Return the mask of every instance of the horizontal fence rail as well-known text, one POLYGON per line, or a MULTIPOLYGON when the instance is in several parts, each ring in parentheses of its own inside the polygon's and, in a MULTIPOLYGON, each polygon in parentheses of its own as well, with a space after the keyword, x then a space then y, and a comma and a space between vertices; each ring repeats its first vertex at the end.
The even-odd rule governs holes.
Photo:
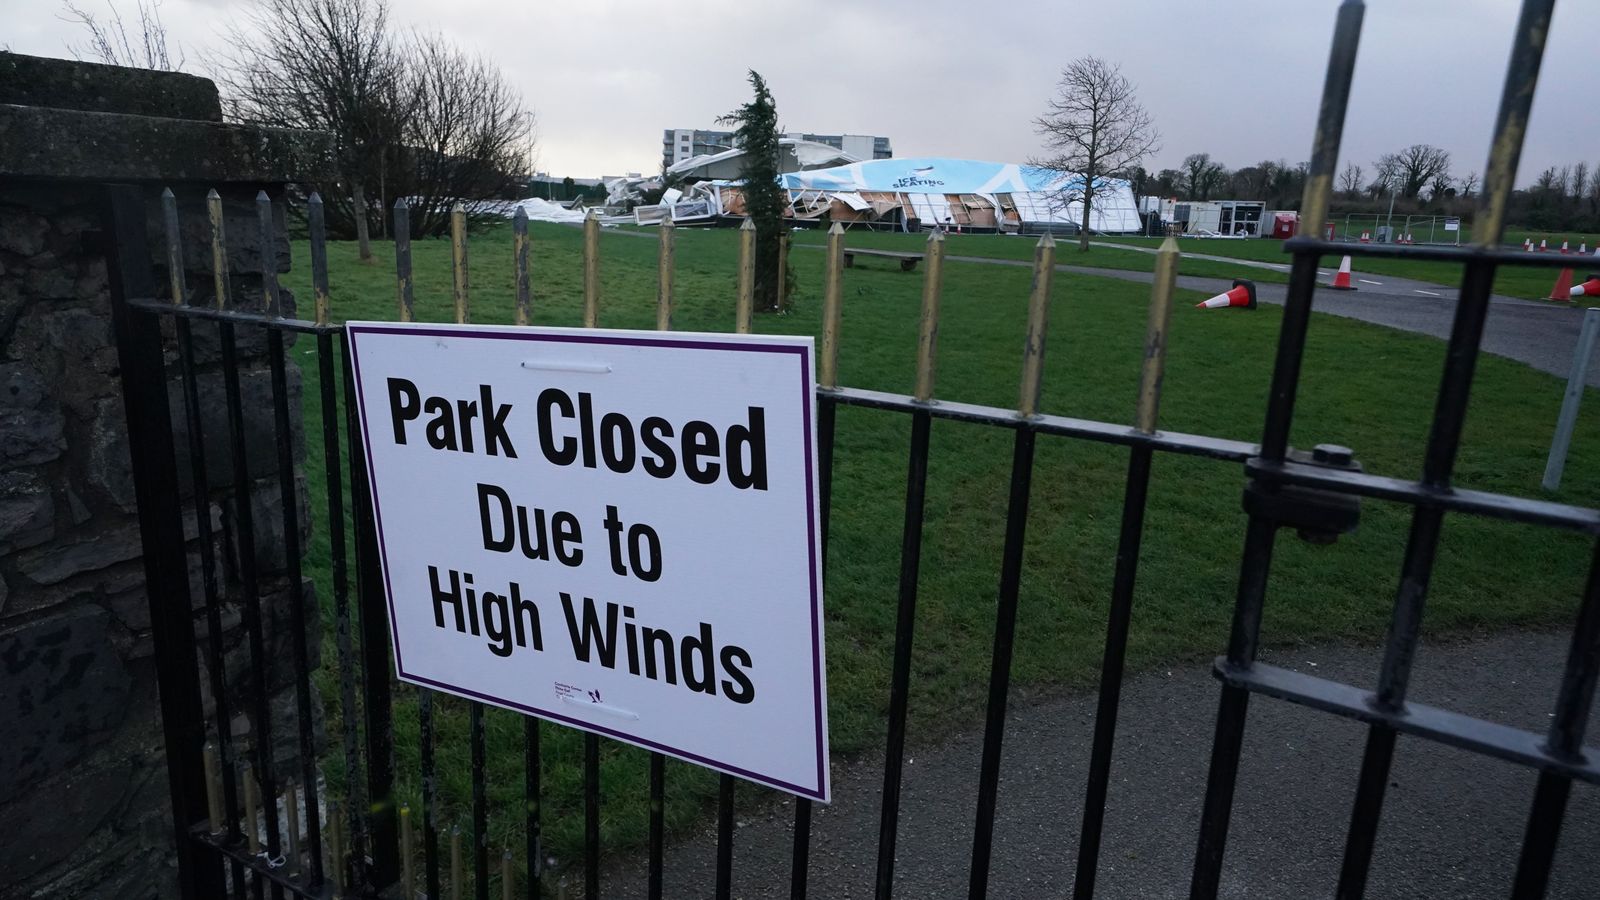
MULTIPOLYGON (((908 448, 873 894, 883 900, 893 895, 928 473, 936 420, 1011 430, 1012 452, 968 869, 968 897, 988 897, 1026 529, 1038 441, 1061 438, 1126 448, 1128 455, 1081 823, 1062 825, 1061 840, 1077 839, 1074 897, 1088 900, 1096 886, 1150 479, 1160 453, 1240 466, 1248 516, 1230 638, 1215 666, 1221 689, 1190 896, 1217 897, 1251 695, 1281 698, 1364 723, 1369 735, 1355 790, 1337 896, 1363 896, 1397 737, 1402 734, 1529 766, 1539 774, 1516 877, 1516 897, 1542 897, 1572 781, 1600 783, 1600 765, 1583 741, 1600 659, 1600 575, 1591 567, 1549 733, 1537 734, 1408 701, 1407 692, 1442 521, 1447 512, 1600 535, 1600 510, 1456 487, 1450 482, 1496 267, 1560 265, 1559 259, 1499 249, 1503 200, 1509 191, 1551 3, 1525 3, 1472 245, 1458 248, 1358 245, 1299 238, 1285 243, 1293 268, 1260 443, 1160 430, 1160 399, 1180 251, 1170 236, 1158 250, 1132 425, 1053 415, 1040 410, 1055 262, 1054 239, 1045 234, 1035 249, 1015 409, 941 399, 937 383, 945 236, 931 233, 924 256, 913 393, 897 394, 840 385, 838 362, 849 335, 844 318, 844 229, 830 227, 824 259, 817 401, 823 567, 827 566, 836 424, 841 406, 906 417, 908 448), (1341 447, 1299 451, 1288 445, 1319 260, 1341 254, 1459 262, 1465 271, 1421 474, 1413 480, 1364 472, 1341 447), (1372 691, 1257 663, 1272 548, 1281 527, 1322 542, 1353 526, 1361 497, 1408 505, 1412 516, 1381 672, 1372 691)), ((485 706, 394 681, 363 448, 354 427, 349 360, 330 282, 321 198, 306 198, 313 289, 311 318, 289 316, 276 282, 271 201, 262 193, 255 207, 263 270, 259 295, 234 298, 221 199, 208 198, 211 305, 198 305, 184 275, 177 202, 163 195, 165 298, 149 275, 115 279, 116 301, 136 327, 120 337, 134 377, 181 385, 181 410, 151 410, 168 435, 135 458, 139 479, 153 487, 163 465, 176 472, 171 435, 182 430, 199 547, 201 632, 163 647, 162 692, 203 712, 184 731, 168 721, 169 753, 192 790, 175 799, 180 866, 188 896, 328 898, 342 896, 477 897, 601 896, 601 736, 585 733, 578 759, 548 760, 543 723, 529 716, 520 723, 519 805, 492 805, 485 706), (315 371, 326 495, 308 499, 326 518, 330 557, 327 612, 302 590, 300 501, 287 348, 296 340, 315 371), (546 775, 554 764, 581 768, 583 859, 550 862, 545 849, 546 775), (268 707, 269 653, 263 598, 287 589, 288 605, 294 708, 274 714, 268 707), (245 336, 264 336, 272 442, 267 478, 246 435, 258 432, 242 391, 245 336), (321 663, 338 715, 318 737, 306 619, 330 621, 333 653, 321 663), (260 515, 278 515, 285 541, 283 566, 265 570, 252 552, 215 553, 219 540, 251 548, 260 515), (214 368, 222 383, 224 442, 207 443, 200 380, 214 368), (245 683, 233 684, 223 653, 223 619, 236 610, 245 633, 245 683), (417 771, 396 769, 395 717, 416 724, 417 771), (446 757, 468 759, 465 795, 447 794, 441 769, 446 757), (229 457, 227 484, 213 484, 205 454, 222 445, 229 457), (215 491, 230 499, 222 534, 213 533, 208 503, 215 491), (198 330, 216 334, 217 359, 200 358, 198 330), (243 714, 253 726, 241 739, 231 723, 243 714), (506 847, 491 838, 494 826, 516 838, 506 847), (446 743, 459 729, 467 751, 446 743), (293 746, 292 766, 273 755, 293 746), (202 671, 210 706, 199 704, 202 671)), ((1338 16, 1301 216, 1325 220, 1363 14, 1360 2, 1344 2, 1338 16)), ((665 797, 676 764, 649 754, 645 892, 664 897, 665 797)), ((716 790, 715 898, 731 897, 735 847, 735 780, 721 775, 716 790)), ((520 211, 513 221, 514 325, 531 323, 537 246, 520 211)), ((395 319, 411 322, 417 312, 407 205, 401 200, 394 210, 395 319)), ((109 188, 119 260, 130 270, 147 257, 136 191, 109 188)), ((600 224, 592 217, 582 225, 582 325, 603 327, 600 224)), ((754 330, 755 230, 742 228, 728 325, 739 334, 754 330)), ((453 320, 472 321, 465 211, 457 205, 450 218, 453 320)), ((654 326, 671 331, 676 308, 674 227, 660 227, 654 326)), ((795 800, 788 895, 808 897, 813 805, 795 800)), ((164 500, 141 493, 141 522, 149 528, 182 520, 179 491, 164 500)))

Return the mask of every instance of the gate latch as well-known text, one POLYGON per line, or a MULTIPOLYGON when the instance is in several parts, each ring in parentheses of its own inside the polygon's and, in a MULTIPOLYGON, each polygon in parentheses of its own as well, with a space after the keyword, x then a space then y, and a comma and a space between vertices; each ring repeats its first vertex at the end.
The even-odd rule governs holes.
MULTIPOLYGON (((1313 544, 1333 544, 1341 534, 1354 532, 1360 518, 1360 497, 1354 494, 1297 485, 1265 482, 1257 473, 1245 487, 1243 505, 1246 512, 1275 522, 1280 526, 1294 528, 1301 539, 1313 544)), ((1289 450, 1286 462, 1356 472, 1363 471, 1349 448, 1331 444, 1319 444, 1311 451, 1289 450)))

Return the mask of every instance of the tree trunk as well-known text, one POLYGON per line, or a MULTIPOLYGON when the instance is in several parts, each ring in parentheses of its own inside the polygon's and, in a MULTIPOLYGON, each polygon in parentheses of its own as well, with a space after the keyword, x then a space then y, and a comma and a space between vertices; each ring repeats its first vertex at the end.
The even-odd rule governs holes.
POLYGON ((1087 252, 1089 248, 1089 234, 1091 211, 1093 196, 1093 181, 1086 179, 1083 203, 1083 215, 1079 238, 1079 252, 1087 252))
POLYGON ((353 184, 353 196, 354 218, 359 249, 359 259, 364 262, 368 262, 372 259, 363 186, 356 180, 353 184))

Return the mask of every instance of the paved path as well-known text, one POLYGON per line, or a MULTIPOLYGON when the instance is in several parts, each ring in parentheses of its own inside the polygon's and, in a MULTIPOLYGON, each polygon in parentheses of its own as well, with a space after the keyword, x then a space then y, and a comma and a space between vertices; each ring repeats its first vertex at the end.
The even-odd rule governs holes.
MULTIPOLYGON (((1223 897, 1273 900, 1331 897, 1335 883, 1366 731, 1356 723, 1260 696, 1252 701, 1223 884, 1223 897)), ((1219 690, 1207 665, 1188 665, 1134 677, 1125 684, 1098 888, 1101 900, 1160 900, 1186 898, 1219 690)), ((1393 770, 1367 897, 1376 899, 1507 897, 1535 779, 1526 769, 1402 737, 1393 770)), ((1013 711, 1006 735, 990 897, 1000 900, 1070 897, 1095 697, 1079 694, 1013 711)), ((975 715, 970 730, 942 743, 912 750, 906 766, 894 897, 912 900, 965 896, 981 739, 981 716, 975 715)), ((1543 732, 1566 646, 1562 635, 1533 632, 1421 649, 1412 694, 1417 700, 1543 732)), ((882 756, 871 752, 861 759, 835 760, 834 803, 814 815, 810 897, 832 900, 872 897, 882 756)), ((736 835, 734 898, 787 898, 792 809, 787 802, 745 812, 736 835)), ((1593 900, 1600 879, 1600 788, 1578 784, 1573 790, 1549 895, 1552 900, 1593 900)), ((1370 683, 1381 654, 1377 648, 1340 647, 1279 649, 1262 655, 1277 665, 1358 683, 1370 683)), ((666 897, 710 898, 715 856, 714 824, 667 850, 666 897)), ((611 870, 603 897, 643 897, 644 861, 638 858, 611 870)))

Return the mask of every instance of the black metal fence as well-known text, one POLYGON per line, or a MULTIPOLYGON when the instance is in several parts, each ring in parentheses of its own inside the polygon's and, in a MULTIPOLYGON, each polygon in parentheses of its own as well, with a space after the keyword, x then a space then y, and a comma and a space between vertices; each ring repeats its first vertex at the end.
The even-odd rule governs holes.
MULTIPOLYGON (((1368 724, 1369 736, 1351 816, 1338 897, 1362 897, 1397 736, 1403 733, 1532 767, 1540 772, 1513 891, 1516 897, 1542 897, 1572 781, 1600 782, 1600 764, 1582 743, 1600 662, 1600 578, 1592 567, 1548 734, 1540 735, 1408 702, 1406 695, 1441 524, 1446 512, 1537 524, 1600 536, 1597 510, 1455 488, 1450 483, 1495 271, 1501 265, 1559 266, 1561 259, 1504 252, 1498 246, 1553 0, 1527 0, 1518 26, 1472 243, 1467 249, 1335 244, 1302 237, 1286 243, 1293 261, 1262 443, 1159 431, 1156 418, 1178 253, 1170 242, 1159 255, 1135 426, 1039 413, 1054 246, 1047 236, 1036 251, 1019 405, 1014 410, 934 400, 942 243, 929 242, 916 389, 909 397, 837 385, 843 237, 836 229, 829 242, 817 405, 825 565, 836 413, 842 404, 906 415, 910 438, 875 889, 879 899, 892 894, 931 423, 936 417, 1011 430, 1014 443, 971 860, 969 897, 986 897, 1035 443, 1062 437, 1127 447, 1129 459, 1076 871, 1075 897, 1087 900, 1094 890, 1152 458, 1161 451, 1244 465, 1247 526, 1231 638, 1216 666, 1222 689, 1191 890, 1197 900, 1216 897, 1251 694, 1286 699, 1368 724), (1320 258, 1336 254, 1458 262, 1465 271, 1420 480, 1365 473, 1344 448, 1290 449, 1288 438, 1320 258), (1281 527, 1324 542, 1355 526, 1362 497, 1409 504, 1414 511, 1382 667, 1373 692, 1256 662, 1272 549, 1281 527)), ((433 694, 419 688, 421 824, 397 803, 389 645, 362 450, 337 391, 343 333, 330 319, 327 262, 318 200, 308 205, 315 312, 311 320, 283 318, 268 264, 261 311, 238 311, 229 301, 220 202, 211 201, 217 308, 187 305, 174 202, 166 197, 168 284, 163 301, 150 267, 140 192, 114 185, 106 190, 116 319, 151 596, 169 599, 153 605, 179 861, 185 897, 453 896, 467 884, 478 899, 492 891, 483 707, 470 706, 471 824, 464 851, 459 829, 442 848, 433 694), (249 552, 231 569, 211 552, 201 400, 195 378, 195 329, 215 329, 224 377, 237 542, 250 547, 251 507, 237 345, 240 328, 265 332, 270 363, 278 481, 291 585, 300 584, 296 481, 283 342, 296 334, 314 342, 327 477, 327 510, 341 733, 327 736, 338 751, 319 756, 311 707, 312 676, 302 619, 322 612, 294 603, 298 768, 292 781, 278 784, 264 690, 236 711, 219 652, 224 597, 241 604, 255 686, 266 679, 259 576, 249 552), (166 390, 170 348, 182 383, 191 483, 199 522, 206 640, 200 642, 174 600, 188 595, 178 456, 166 390), (230 722, 241 711, 257 725, 247 748, 234 742, 230 722), (342 767, 337 794, 321 767, 342 767), (211 709, 202 704, 201 671, 207 672, 211 709)), ((1353 0, 1339 9, 1301 219, 1325 221, 1364 6, 1353 0)), ((554 892, 541 865, 541 723, 528 717, 523 731, 523 867, 501 856, 500 895, 538 897, 554 892)), ((585 897, 600 890, 600 737, 584 740, 585 897)), ((662 896, 664 758, 652 754, 649 769, 648 895, 662 896)), ((730 895, 734 830, 732 778, 723 776, 719 793, 715 897, 730 895)), ((806 897, 812 806, 796 800, 789 896, 806 897)), ((585 326, 599 323, 597 226, 591 220, 585 252, 585 326)), ((529 284, 526 221, 516 221, 517 324, 528 322, 529 284)), ((410 250, 403 224, 397 226, 397 315, 412 314, 410 250)), ((672 231, 663 228, 658 325, 672 327, 672 231)), ((454 236, 456 319, 467 321, 466 238, 460 215, 454 236)), ((749 328, 750 238, 744 235, 737 328, 749 328)), ((265 241, 272 212, 264 195, 259 202, 265 241)))

